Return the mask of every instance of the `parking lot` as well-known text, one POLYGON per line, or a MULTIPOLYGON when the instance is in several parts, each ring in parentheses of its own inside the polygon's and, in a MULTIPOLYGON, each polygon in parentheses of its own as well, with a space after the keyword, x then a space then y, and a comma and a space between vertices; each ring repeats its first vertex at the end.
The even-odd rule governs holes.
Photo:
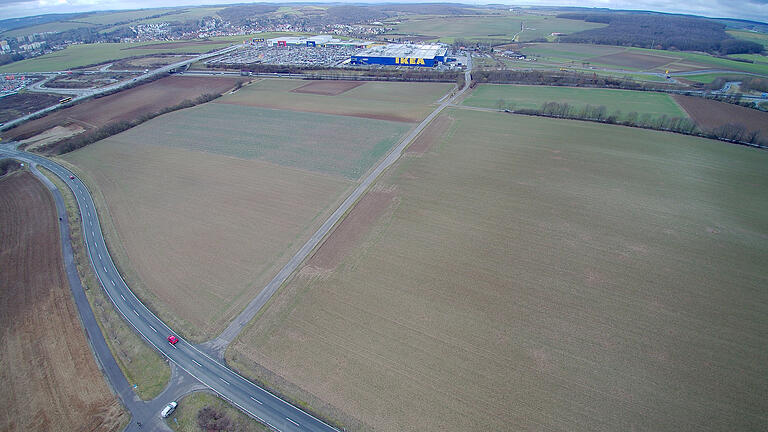
POLYGON ((227 55, 204 62, 209 65, 262 64, 313 66, 335 66, 351 58, 349 57, 362 49, 351 46, 323 46, 311 47, 299 46, 275 47, 263 45, 259 46, 249 46, 235 51, 227 55))

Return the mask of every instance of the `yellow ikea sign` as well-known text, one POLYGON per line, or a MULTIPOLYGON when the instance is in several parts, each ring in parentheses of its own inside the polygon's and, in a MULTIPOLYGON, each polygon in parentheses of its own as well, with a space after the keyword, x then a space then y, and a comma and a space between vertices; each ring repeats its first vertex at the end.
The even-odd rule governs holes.
POLYGON ((396 57, 396 64, 413 65, 425 65, 424 59, 422 58, 404 58, 396 57))

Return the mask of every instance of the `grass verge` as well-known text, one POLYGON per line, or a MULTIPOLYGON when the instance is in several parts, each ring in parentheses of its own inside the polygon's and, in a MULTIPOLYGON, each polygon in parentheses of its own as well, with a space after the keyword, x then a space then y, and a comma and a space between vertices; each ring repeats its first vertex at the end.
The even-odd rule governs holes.
POLYGON ((87 297, 100 328, 115 359, 129 382, 137 387, 133 388, 142 400, 149 400, 155 397, 164 389, 170 378, 170 368, 161 356, 153 349, 127 324, 108 298, 97 282, 84 247, 79 210, 72 192, 59 178, 43 167, 38 168, 50 179, 62 193, 70 223, 70 238, 79 275, 87 297))
POLYGON ((212 427, 207 430, 229 430, 241 432, 258 432, 269 431, 270 429, 245 414, 224 400, 207 392, 197 392, 186 396, 180 401, 177 409, 173 415, 167 419, 168 426, 175 431, 180 432, 195 432, 206 431, 198 423, 198 418, 202 409, 206 407, 211 407, 219 416, 218 425, 222 425, 226 422, 220 419, 226 418, 230 427, 218 429, 212 427))

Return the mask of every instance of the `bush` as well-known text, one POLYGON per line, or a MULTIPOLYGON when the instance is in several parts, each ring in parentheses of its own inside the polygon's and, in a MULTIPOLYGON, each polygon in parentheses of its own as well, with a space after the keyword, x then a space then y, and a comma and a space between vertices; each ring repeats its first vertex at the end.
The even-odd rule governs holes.
POLYGON ((198 412, 197 421, 198 425, 202 430, 210 432, 217 431, 228 431, 233 429, 233 422, 223 413, 208 405, 207 405, 198 412))

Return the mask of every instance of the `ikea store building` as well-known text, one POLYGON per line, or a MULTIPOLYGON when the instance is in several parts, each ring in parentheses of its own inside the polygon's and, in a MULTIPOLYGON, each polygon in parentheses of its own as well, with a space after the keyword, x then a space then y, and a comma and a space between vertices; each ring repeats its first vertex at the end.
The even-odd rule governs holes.
POLYGON ((352 56, 350 63, 354 65, 396 65, 427 67, 433 67, 441 63, 445 62, 447 48, 440 45, 391 44, 387 45, 374 46, 352 56))

